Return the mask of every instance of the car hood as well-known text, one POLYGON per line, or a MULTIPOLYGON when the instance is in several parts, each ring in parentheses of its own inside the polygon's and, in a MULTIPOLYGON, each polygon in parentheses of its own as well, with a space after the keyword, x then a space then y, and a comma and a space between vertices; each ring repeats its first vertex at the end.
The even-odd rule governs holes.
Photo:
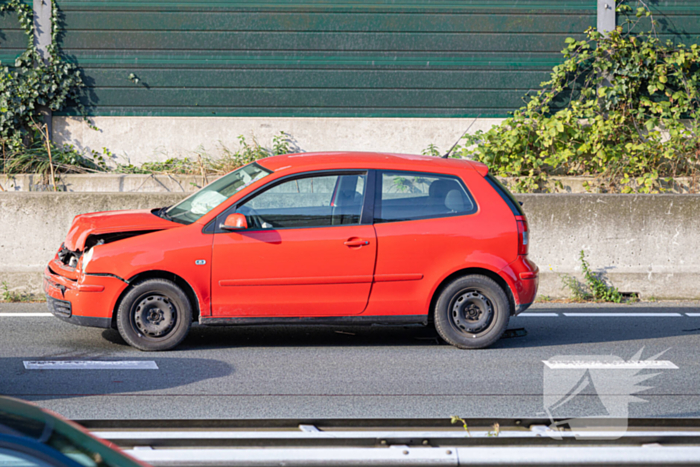
POLYGON ((63 246, 72 251, 83 251, 88 236, 127 232, 165 230, 183 225, 159 217, 150 210, 129 210, 125 211, 117 211, 99 212, 75 216, 63 246))

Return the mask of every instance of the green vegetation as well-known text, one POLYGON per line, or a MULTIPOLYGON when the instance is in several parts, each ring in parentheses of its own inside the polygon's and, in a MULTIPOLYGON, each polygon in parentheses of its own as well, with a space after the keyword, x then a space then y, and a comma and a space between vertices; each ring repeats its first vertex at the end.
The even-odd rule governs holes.
MULTIPOLYGON (((200 150, 194 158, 170 158, 163 162, 150 162, 137 166, 130 164, 118 164, 110 171, 118 173, 141 174, 188 174, 193 175, 216 174, 224 174, 253 161, 274 155, 288 154, 292 151, 289 142, 289 135, 282 132, 273 137, 271 150, 264 148, 253 138, 252 144, 248 143, 244 136, 238 136, 240 149, 235 152, 220 144, 221 156, 213 157, 200 150)), ((112 154, 107 152, 109 158, 114 158, 112 154)), ((105 165, 104 170, 109 169, 105 165)))
POLYGON ((3 160, 2 166, 2 172, 6 174, 35 173, 49 175, 52 168, 57 173, 87 173, 104 171, 104 156, 95 152, 87 156, 79 152, 69 145, 61 147, 52 146, 50 158, 44 142, 37 140, 21 150, 11 154, 8 158, 3 160))
MULTIPOLYGON (((457 424, 461 423, 468 436, 471 437, 471 434, 469 430, 467 422, 462 418, 458 416, 451 416, 451 424, 457 424)), ((494 423, 491 428, 486 434, 487 437, 498 437, 501 432, 499 423, 494 423)))
POLYGON ((617 288, 609 285, 596 273, 591 270, 589 264, 586 260, 584 251, 581 250, 579 257, 581 264, 585 284, 580 283, 575 277, 565 274, 561 276, 562 281, 564 286, 570 290, 572 297, 575 301, 589 301, 593 300, 597 301, 619 303, 625 301, 625 296, 621 294, 617 288))
POLYGON ((28 302, 32 298, 30 294, 23 293, 19 293, 15 291, 11 291, 7 283, 4 280, 1 284, 2 286, 2 290, 0 293, 1 298, 2 296, 2 301, 7 302, 15 303, 20 302, 28 302))
POLYGON ((423 150, 421 154, 424 155, 434 156, 438 157, 442 155, 441 154, 437 146, 431 143, 431 144, 427 145, 429 146, 423 150))
POLYGON ((90 166, 91 162, 79 155, 58 147, 47 140, 43 120, 42 109, 61 110, 68 102, 72 102, 83 116, 87 113, 78 99, 84 84, 77 67, 63 59, 56 44, 56 39, 60 31, 58 5, 53 1, 52 18, 52 41, 48 48, 45 62, 33 44, 34 27, 32 6, 20 0, 8 0, 0 5, 0 14, 11 11, 16 12, 20 25, 27 38, 27 48, 12 64, 0 63, 0 145, 2 149, 2 158, 0 168, 4 173, 31 168, 41 168, 45 165, 51 169, 53 152, 59 159, 55 162, 60 166, 86 164, 90 166))
POLYGON ((272 149, 268 150, 260 145, 254 137, 251 144, 242 136, 238 136, 240 149, 234 152, 220 143, 218 156, 213 156, 201 150, 194 153, 193 157, 170 158, 162 162, 149 162, 138 165, 120 162, 118 157, 105 148, 101 152, 93 151, 87 155, 80 152, 70 145, 60 147, 52 146, 51 158, 43 143, 37 142, 23 151, 8 159, 2 167, 5 174, 35 173, 42 175, 48 180, 53 172, 55 177, 60 174, 79 173, 165 174, 206 175, 219 175, 227 173, 250 162, 273 155, 287 154, 291 152, 289 135, 282 132, 273 137, 272 149))
POLYGON ((60 28, 57 2, 53 1, 52 20, 52 42, 48 47, 47 61, 43 61, 33 42, 33 12, 31 6, 19 0, 9 0, 0 5, 0 14, 13 11, 18 15, 19 22, 27 37, 27 49, 11 64, 0 64, 0 171, 4 174, 35 173, 41 174, 52 184, 59 173, 92 173, 107 172, 152 174, 156 173, 185 174, 222 174, 255 160, 272 155, 283 154, 291 152, 287 135, 281 133, 273 138, 272 149, 268 150, 258 144, 254 138, 250 145, 243 136, 239 136, 240 150, 232 151, 221 145, 221 157, 213 157, 201 151, 191 158, 171 158, 163 162, 153 162, 135 166, 129 163, 123 164, 106 148, 101 151, 82 152, 70 145, 59 146, 49 140, 43 120, 42 109, 60 111, 70 102, 85 117, 86 112, 79 99, 84 84, 77 66, 62 59, 56 43, 60 28))
POLYGON ((458 416, 451 416, 451 423, 454 424, 460 423, 462 424, 465 431, 467 432, 468 436, 471 436, 468 426, 467 422, 462 418, 458 416))
POLYGON ((593 29, 586 30, 586 40, 567 39, 563 53, 564 63, 554 68, 550 80, 541 84, 542 89, 526 98, 528 103, 501 124, 488 131, 466 136, 464 145, 455 152, 455 157, 467 157, 488 164, 497 176, 515 177, 514 190, 520 192, 543 190, 550 175, 595 176, 597 181, 586 188, 597 192, 658 193, 676 177, 687 176, 695 179, 699 176, 700 156, 700 47, 696 44, 689 46, 661 41, 655 32, 656 21, 643 3, 636 12, 623 2, 618 8, 618 18, 629 18, 606 36, 593 29), (651 24, 650 32, 637 32, 643 21, 651 24))

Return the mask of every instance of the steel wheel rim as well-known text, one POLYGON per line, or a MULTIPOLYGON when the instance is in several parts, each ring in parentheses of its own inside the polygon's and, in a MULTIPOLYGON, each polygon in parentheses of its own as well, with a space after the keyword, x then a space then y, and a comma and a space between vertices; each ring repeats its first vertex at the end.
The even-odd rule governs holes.
POLYGON ((452 325, 460 332, 466 334, 475 335, 484 331, 492 324, 494 316, 494 307, 490 299, 474 288, 458 293, 452 301, 449 310, 452 325))
POLYGON ((148 294, 147 296, 141 297, 135 306, 132 313, 132 323, 136 331, 142 336, 152 339, 162 339, 171 333, 177 323, 177 308, 167 296, 159 294, 148 294))

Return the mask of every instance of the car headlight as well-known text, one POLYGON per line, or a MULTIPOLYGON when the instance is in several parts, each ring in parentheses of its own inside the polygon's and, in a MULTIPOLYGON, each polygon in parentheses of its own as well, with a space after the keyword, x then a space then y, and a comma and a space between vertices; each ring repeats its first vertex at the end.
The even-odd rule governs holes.
POLYGON ((94 247, 92 248, 91 248, 82 255, 82 268, 83 272, 85 272, 89 263, 93 256, 94 251, 94 247))

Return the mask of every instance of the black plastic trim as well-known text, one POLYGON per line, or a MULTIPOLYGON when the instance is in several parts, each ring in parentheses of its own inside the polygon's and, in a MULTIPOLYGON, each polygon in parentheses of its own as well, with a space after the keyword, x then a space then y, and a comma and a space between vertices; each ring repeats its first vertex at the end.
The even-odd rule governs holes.
POLYGON ((525 215, 521 207, 521 203, 517 201, 510 191, 496 178, 490 174, 485 175, 486 180, 499 195, 508 206, 511 210, 514 216, 525 216, 525 215))
POLYGON ((396 316, 352 316, 330 317, 266 317, 262 318, 234 317, 200 317, 199 321, 200 325, 217 326, 248 325, 364 325, 396 325, 417 324, 428 325, 428 315, 398 315, 396 316))
MULTIPOLYGON (((49 310, 53 315, 57 316, 70 317, 72 314, 72 305, 70 301, 57 299, 47 294, 47 299, 46 303, 49 310)), ((65 288, 59 290, 64 294, 65 288)), ((59 288, 61 287, 59 284, 59 288)))
POLYGON ((216 233, 216 222, 219 216, 217 216, 211 221, 202 229, 202 233, 205 234, 212 234, 216 233))
MULTIPOLYGON (((103 318, 80 316, 73 314, 69 316, 57 313, 49 306, 49 311, 57 318, 61 320, 75 325, 100 328, 112 328, 112 318, 103 318)), ((51 298, 47 294, 47 301, 51 298)))
POLYGON ((516 307, 513 315, 516 316, 521 313, 525 312, 532 304, 532 301, 531 303, 521 304, 516 307))
POLYGON ((368 170, 367 172, 366 185, 362 212, 360 222, 361 225, 372 225, 374 221, 375 192, 376 186, 376 178, 377 170, 368 170))

